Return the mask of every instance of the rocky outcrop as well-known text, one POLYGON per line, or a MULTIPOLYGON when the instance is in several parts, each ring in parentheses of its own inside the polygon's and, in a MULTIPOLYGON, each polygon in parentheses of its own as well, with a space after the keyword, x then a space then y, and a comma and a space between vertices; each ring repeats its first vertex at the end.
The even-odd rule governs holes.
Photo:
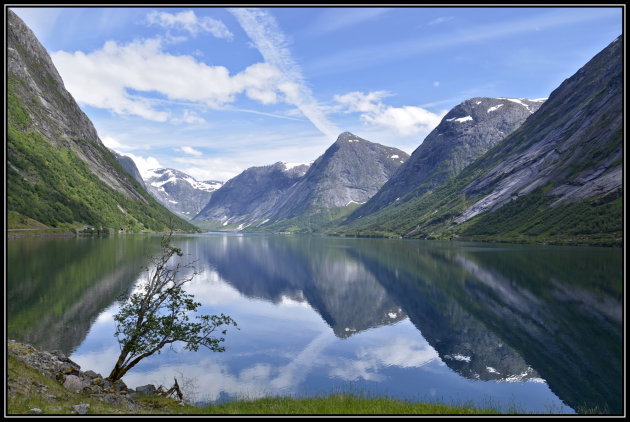
MULTIPOLYGON (((133 411, 141 410, 141 405, 134 401, 138 394, 133 389, 129 389, 122 380, 112 383, 105 379, 101 375, 89 370, 83 372, 79 365, 72 361, 60 351, 39 351, 30 345, 17 342, 10 339, 7 343, 7 354, 31 368, 35 369, 43 375, 60 383, 69 391, 84 394, 110 404, 124 406, 133 411)), ((9 395, 19 394, 24 389, 19 379, 8 383, 7 389, 9 395)), ((38 390, 42 396, 50 400, 56 400, 55 396, 48 393, 45 385, 40 385, 38 390)), ((88 413, 89 405, 79 403, 75 406, 75 412, 81 414, 88 413)))
POLYGON ((410 157, 369 201, 352 215, 349 220, 368 215, 375 212, 396 201, 407 201, 415 197, 420 196, 458 174, 468 165, 496 145, 515 130, 533 113, 540 107, 544 100, 533 100, 509 98, 484 98, 480 97, 466 100, 448 112, 441 122, 425 139, 410 157))

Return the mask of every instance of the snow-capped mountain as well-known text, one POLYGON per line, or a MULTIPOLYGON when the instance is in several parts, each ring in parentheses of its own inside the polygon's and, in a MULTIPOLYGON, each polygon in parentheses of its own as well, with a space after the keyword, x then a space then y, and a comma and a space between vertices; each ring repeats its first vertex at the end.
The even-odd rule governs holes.
POLYGON ((172 211, 186 218, 190 219, 196 215, 209 201, 213 193, 223 185, 223 182, 217 181, 198 181, 193 177, 181 171, 170 168, 159 168, 150 170, 150 174, 145 176, 145 182, 147 189, 155 198, 172 211))

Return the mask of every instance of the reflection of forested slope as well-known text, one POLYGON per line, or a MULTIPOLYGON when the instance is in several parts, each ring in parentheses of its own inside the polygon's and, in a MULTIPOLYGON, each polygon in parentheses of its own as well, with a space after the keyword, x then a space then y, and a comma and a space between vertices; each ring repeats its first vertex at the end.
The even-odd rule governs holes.
POLYGON ((484 367, 491 367, 503 373, 519 374, 510 368, 518 361, 505 355, 505 347, 513 348, 548 384, 563 401, 576 410, 597 408, 601 411, 621 412, 622 406, 622 363, 621 252, 616 250, 548 247, 523 247, 518 249, 479 247, 455 248, 446 243, 402 242, 379 242, 356 250, 357 255, 378 278, 442 357, 458 354, 471 357, 470 362, 455 359, 445 360, 450 366, 466 376, 487 373, 485 379, 491 378, 484 367))
POLYGON ((308 238, 263 237, 249 236, 245 238, 234 236, 209 238, 199 253, 208 264, 216 268, 221 277, 238 289, 242 294, 278 303, 285 297, 300 301, 306 300, 322 317, 338 336, 344 338, 355 332, 401 320, 405 317, 374 277, 357 261, 349 256, 341 242, 331 242, 340 247, 332 247, 330 239, 308 238))
POLYGON ((145 256, 153 251, 150 246, 159 246, 159 239, 146 236, 129 236, 112 238, 44 239, 21 239, 9 241, 7 251, 7 337, 32 344, 44 350, 61 350, 68 355, 82 342, 95 318, 135 281, 146 262, 145 256), (36 261, 28 257, 37 256, 36 261))

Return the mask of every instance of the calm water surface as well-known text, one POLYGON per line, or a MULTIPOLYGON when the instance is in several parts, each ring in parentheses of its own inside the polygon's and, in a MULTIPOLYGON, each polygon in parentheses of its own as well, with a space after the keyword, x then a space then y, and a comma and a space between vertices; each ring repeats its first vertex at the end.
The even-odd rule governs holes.
MULTIPOLYGON (((623 412, 623 253, 621 249, 504 245, 443 242, 227 234, 179 235, 174 242, 202 272, 187 287, 202 304, 202 313, 225 313, 237 321, 240 330, 232 329, 227 333, 224 353, 186 352, 179 344, 139 363, 123 379, 130 388, 150 383, 171 386, 174 376, 184 379, 189 395, 200 402, 269 395, 309 396, 339 391, 416 400, 496 406, 503 410, 544 413, 573 413, 586 409, 613 414, 623 412)), ((143 275, 142 268, 159 249, 158 236, 129 235, 106 238, 53 239, 20 239, 7 241, 7 336, 47 350, 61 349, 85 370, 90 369, 108 376, 119 352, 112 315, 117 311, 116 297, 130 290, 143 275)))

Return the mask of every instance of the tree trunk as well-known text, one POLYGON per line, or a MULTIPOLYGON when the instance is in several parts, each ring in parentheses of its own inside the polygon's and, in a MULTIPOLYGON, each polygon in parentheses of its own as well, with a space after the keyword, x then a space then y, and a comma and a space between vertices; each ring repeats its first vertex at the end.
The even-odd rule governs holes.
POLYGON ((118 359, 115 365, 110 374, 107 378, 112 383, 122 378, 129 368, 125 369, 122 366, 128 354, 128 353, 123 350, 120 354, 118 359))

